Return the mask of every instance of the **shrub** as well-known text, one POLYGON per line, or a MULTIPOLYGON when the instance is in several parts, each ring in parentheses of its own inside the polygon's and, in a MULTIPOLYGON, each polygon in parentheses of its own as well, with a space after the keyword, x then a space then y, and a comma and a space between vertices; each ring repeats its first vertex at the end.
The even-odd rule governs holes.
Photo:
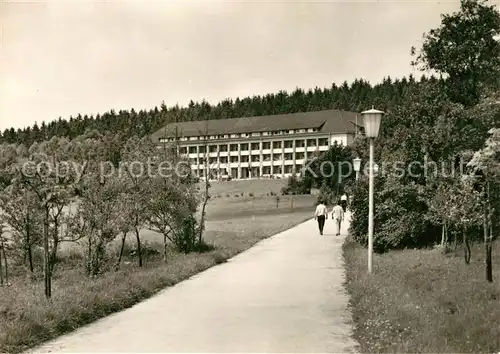
POLYGON ((202 242, 197 242, 194 247, 193 250, 195 252, 202 253, 209 252, 215 250, 216 247, 212 244, 210 244, 203 240, 200 241, 202 242))
POLYGON ((251 197, 254 197, 254 194, 253 193, 249 193, 250 198, 251 197))
MULTIPOLYGON (((405 185, 395 183, 385 184, 383 178, 378 176, 375 181, 374 208, 374 251, 383 252, 393 249, 424 247, 431 245, 439 236, 439 228, 431 224, 425 216, 427 209, 425 202, 420 198, 417 187, 411 184, 405 185)), ((355 240, 365 245, 368 243, 368 183, 364 179, 353 185, 353 198, 350 208, 353 214, 351 225, 351 231, 355 240)))
POLYGON ((296 194, 310 194, 310 186, 306 185, 308 184, 303 181, 299 181, 296 176, 290 176, 288 179, 287 186, 283 187, 281 190, 281 194, 285 195, 296 194))
POLYGON ((185 253, 189 253, 194 251, 197 241, 197 231, 198 229, 196 220, 193 215, 189 215, 182 220, 181 226, 178 230, 174 230, 173 235, 173 242, 178 251, 185 253))

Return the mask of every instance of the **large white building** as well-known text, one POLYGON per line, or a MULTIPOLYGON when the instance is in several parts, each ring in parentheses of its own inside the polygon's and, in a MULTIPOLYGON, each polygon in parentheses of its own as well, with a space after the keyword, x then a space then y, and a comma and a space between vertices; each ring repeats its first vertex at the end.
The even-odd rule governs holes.
POLYGON ((230 175, 234 179, 240 179, 264 177, 287 177, 299 172, 308 159, 314 155, 328 150, 330 146, 336 143, 346 145, 352 141, 356 134, 362 133, 361 117, 357 113, 335 110, 319 111, 277 115, 172 123, 161 129, 152 135, 153 141, 159 145, 176 141, 180 152, 188 157, 194 172, 200 177, 204 177, 207 170, 205 163, 208 158, 208 168, 214 178, 230 175))

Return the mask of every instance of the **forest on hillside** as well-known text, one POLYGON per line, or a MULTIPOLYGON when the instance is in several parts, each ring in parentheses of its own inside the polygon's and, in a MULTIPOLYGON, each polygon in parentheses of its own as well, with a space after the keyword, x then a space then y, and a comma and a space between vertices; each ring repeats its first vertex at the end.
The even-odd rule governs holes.
POLYGON ((422 84, 430 81, 435 82, 437 78, 424 76, 418 82, 412 75, 399 79, 384 78, 381 84, 371 85, 365 80, 359 79, 350 84, 345 82, 338 87, 334 82, 330 88, 303 89, 299 88, 290 93, 283 91, 250 97, 223 100, 216 105, 211 105, 204 101, 200 102, 192 102, 186 107, 176 106, 168 107, 163 101, 159 108, 155 107, 148 111, 122 110, 117 111, 113 110, 94 116, 80 115, 66 119, 61 118, 47 123, 43 122, 24 129, 6 129, 0 136, 0 143, 19 143, 29 147, 32 143, 48 140, 55 136, 73 139, 83 134, 87 131, 97 131, 104 135, 111 132, 120 136, 120 140, 124 141, 133 136, 143 137, 156 131, 168 123, 186 121, 213 119, 220 119, 279 114, 335 109, 359 112, 373 105, 384 110, 400 103, 405 94, 422 84))

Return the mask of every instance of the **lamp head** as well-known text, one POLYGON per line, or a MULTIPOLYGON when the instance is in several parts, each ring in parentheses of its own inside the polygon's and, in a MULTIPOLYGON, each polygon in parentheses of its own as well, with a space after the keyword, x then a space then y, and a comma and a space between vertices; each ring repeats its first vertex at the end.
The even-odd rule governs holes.
POLYGON ((356 158, 354 159, 353 160, 353 165, 355 172, 359 172, 360 170, 361 164, 361 160, 360 158, 356 158))
POLYGON ((361 113, 364 119, 364 125, 365 135, 370 138, 375 138, 378 136, 381 120, 384 112, 372 108, 372 109, 365 111, 361 113))

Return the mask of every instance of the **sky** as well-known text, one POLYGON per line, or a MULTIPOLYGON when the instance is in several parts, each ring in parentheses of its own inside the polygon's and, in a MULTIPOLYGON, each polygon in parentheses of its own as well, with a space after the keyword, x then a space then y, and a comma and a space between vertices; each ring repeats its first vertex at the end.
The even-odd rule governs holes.
POLYGON ((241 1, 137 1, 50 1, 4 2, 0 4, 1 35, 0 50, 0 129, 19 128, 71 115, 103 113, 112 109, 151 109, 165 101, 167 105, 186 105, 190 100, 216 103, 223 99, 249 96, 299 88, 327 87, 361 77, 375 84, 389 75, 393 78, 416 74, 410 64, 410 46, 420 47, 423 33, 440 25, 440 14, 459 10, 459 1, 290 1, 273 2, 241 1))

